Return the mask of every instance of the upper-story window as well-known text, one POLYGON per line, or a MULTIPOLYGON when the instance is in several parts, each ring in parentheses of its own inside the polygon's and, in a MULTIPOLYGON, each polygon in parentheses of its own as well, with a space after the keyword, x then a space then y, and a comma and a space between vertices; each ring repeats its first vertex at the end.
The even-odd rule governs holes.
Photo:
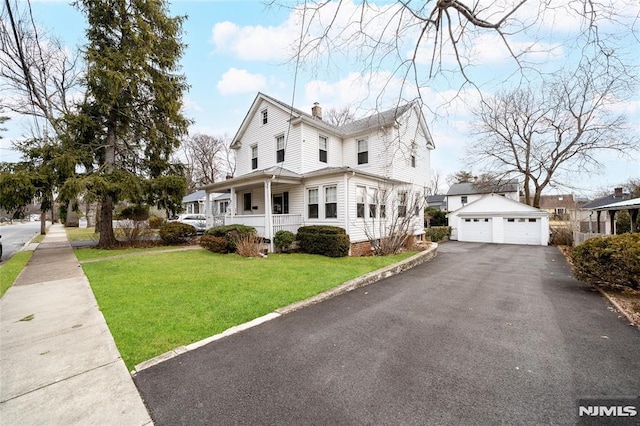
POLYGON ((284 162, 285 158, 285 139, 284 135, 281 135, 276 138, 276 150, 277 163, 284 162))
POLYGON ((257 145, 253 145, 252 147, 251 145, 251 166, 253 170, 257 169, 258 167, 258 149, 257 145))
POLYGON ((322 162, 327 163, 327 137, 325 136, 319 136, 319 161, 322 162))
POLYGON ((412 154, 410 158, 410 166, 413 168, 417 167, 416 166, 416 158, 415 154, 412 154))
POLYGON ((325 204, 325 218, 337 218, 337 186, 329 186, 324 188, 325 198, 324 200, 325 204))
POLYGON ((465 194, 465 196, 461 196, 461 202, 463 205, 467 204, 468 200, 468 198, 465 194))
POLYGON ((318 218, 318 202, 319 204, 318 195, 318 188, 312 188, 308 190, 308 218, 318 218))
POLYGON ((368 141, 365 139, 361 140, 357 140, 358 159, 358 165, 363 164, 367 164, 368 162, 368 141))
POLYGON ((263 125, 267 124, 268 122, 268 111, 269 110, 265 109, 261 111, 261 120, 263 125))

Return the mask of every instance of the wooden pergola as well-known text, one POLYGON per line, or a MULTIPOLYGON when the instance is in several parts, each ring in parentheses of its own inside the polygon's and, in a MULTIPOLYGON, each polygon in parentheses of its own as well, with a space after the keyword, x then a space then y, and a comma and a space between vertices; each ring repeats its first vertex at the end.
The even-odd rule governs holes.
POLYGON ((631 218, 631 233, 640 232, 640 227, 638 221, 638 212, 640 209, 640 198, 635 198, 589 209, 597 212, 597 233, 601 233, 600 226, 600 218, 602 212, 608 212, 611 226, 611 234, 615 234, 615 216, 618 211, 623 210, 628 210, 631 218))

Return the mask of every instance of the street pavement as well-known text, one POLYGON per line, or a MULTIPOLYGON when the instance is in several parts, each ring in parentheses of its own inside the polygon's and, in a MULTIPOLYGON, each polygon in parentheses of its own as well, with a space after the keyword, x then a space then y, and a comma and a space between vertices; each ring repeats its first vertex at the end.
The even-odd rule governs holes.
POLYGON ((26 267, 0 301, 0 425, 151 425, 151 419, 117 349, 87 280, 71 248, 62 225, 52 225, 43 242, 38 245, 26 267))
POLYGON ((572 278, 568 264, 557 248, 451 242, 440 245, 437 258, 396 276, 284 316, 178 356, 137 373, 135 380, 156 425, 241 424, 414 424, 453 425, 524 424, 576 424, 579 399, 601 397, 631 398, 640 395, 640 333, 613 310, 599 293, 572 278))
POLYGON ((4 224, 0 225, 0 241, 3 247, 3 252, 1 260, 3 262, 8 260, 36 235, 40 233, 40 222, 19 222, 12 224, 4 224))

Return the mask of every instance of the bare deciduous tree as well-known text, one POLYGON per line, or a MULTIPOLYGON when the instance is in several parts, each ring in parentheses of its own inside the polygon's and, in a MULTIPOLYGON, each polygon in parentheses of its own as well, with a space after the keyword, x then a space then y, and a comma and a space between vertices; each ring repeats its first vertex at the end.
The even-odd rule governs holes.
POLYGON ((526 203, 538 207, 542 191, 550 184, 561 184, 560 177, 566 173, 590 171, 602 167, 598 155, 604 151, 613 151, 625 156, 631 156, 639 147, 638 134, 628 128, 625 115, 615 112, 620 101, 633 86, 624 69, 617 69, 607 62, 602 63, 592 60, 582 62, 575 72, 559 74, 542 86, 516 89, 485 100, 474 112, 477 119, 473 131, 480 139, 467 147, 466 163, 505 177, 516 177, 522 180, 526 203))
POLYGON ((351 122, 355 121, 355 115, 351 110, 349 106, 338 109, 334 108, 330 108, 324 111, 323 120, 333 125, 338 127, 351 122))
POLYGON ((189 185, 189 190, 195 190, 197 187, 218 181, 229 175, 233 175, 235 171, 235 162, 233 150, 230 149, 229 138, 226 136, 222 137, 203 134, 196 134, 185 139, 182 144, 182 150, 186 160, 189 185))
MULTIPOLYGON (((5 96, 2 100, 2 106, 18 114, 34 117, 40 124, 44 119, 44 126, 52 128, 57 136, 64 132, 64 123, 60 118, 65 114, 69 113, 72 107, 72 97, 79 92, 82 72, 78 51, 69 51, 57 38, 48 36, 39 30, 31 17, 30 8, 19 8, 6 0, 0 15, 0 89, 5 96)), ((36 137, 43 137, 39 133, 36 137)))
MULTIPOLYGON (((499 55, 509 59, 512 65, 504 78, 512 74, 526 82, 530 73, 543 72, 550 58, 564 55, 563 48, 578 56, 605 56, 619 60, 626 55, 633 58, 634 51, 619 35, 623 33, 637 34, 637 10, 633 0, 621 0, 617 2, 595 2, 588 0, 568 0, 556 3, 543 0, 491 0, 483 3, 478 0, 430 0, 415 2, 400 0, 385 3, 345 0, 326 1, 300 0, 296 4, 297 18, 302 24, 299 38, 296 42, 294 60, 315 69, 339 69, 344 60, 362 64, 361 75, 369 81, 372 92, 365 96, 381 98, 386 90, 399 99, 421 98, 428 81, 441 76, 453 89, 469 84, 478 87, 478 65, 499 55), (554 30, 561 20, 567 26, 561 31, 554 30), (481 41, 488 47, 489 51, 480 46, 481 41), (381 77, 385 82, 374 81, 381 77)), ((291 3, 281 0, 271 0, 284 6, 291 3)))

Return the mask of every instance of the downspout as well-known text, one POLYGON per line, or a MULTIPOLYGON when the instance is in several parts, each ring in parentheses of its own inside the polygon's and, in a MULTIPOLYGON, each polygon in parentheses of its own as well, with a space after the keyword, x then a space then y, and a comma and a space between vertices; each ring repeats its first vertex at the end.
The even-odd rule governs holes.
POLYGON ((300 166, 301 166, 300 170, 300 174, 304 174, 305 172, 304 165, 305 149, 304 128, 304 124, 301 120, 300 125, 300 133, 301 145, 301 149, 300 154, 301 152, 301 157, 300 166))
POLYGON ((213 226, 213 212, 211 208, 210 207, 210 195, 209 191, 206 191, 205 201, 204 212, 206 218, 207 228, 213 226))

